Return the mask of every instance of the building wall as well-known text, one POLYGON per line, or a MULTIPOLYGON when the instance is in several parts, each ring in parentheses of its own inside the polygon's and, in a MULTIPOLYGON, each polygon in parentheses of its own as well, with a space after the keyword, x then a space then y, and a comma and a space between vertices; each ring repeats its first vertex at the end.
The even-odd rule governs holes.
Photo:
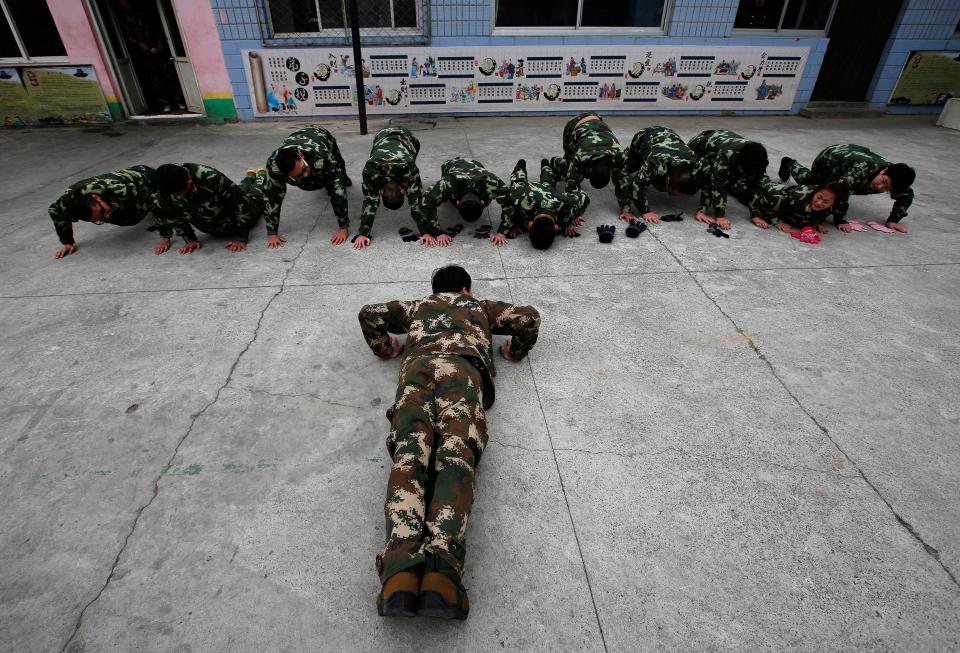
POLYGON ((48 5, 66 50, 68 63, 74 65, 92 65, 114 120, 122 119, 123 113, 119 99, 118 88, 104 54, 101 50, 94 30, 92 18, 88 15, 84 0, 51 0, 48 5))
POLYGON ((922 50, 960 50, 960 35, 955 31, 960 17, 960 0, 906 0, 890 39, 884 50, 875 76, 868 93, 868 100, 871 106, 880 107, 896 113, 938 113, 943 109, 939 106, 886 106, 888 101, 911 51, 922 50))
MULTIPOLYGON (((733 35, 733 26, 739 2, 735 0, 674 0, 663 36, 597 35, 493 35, 494 0, 430 0, 431 46, 495 46, 520 44, 539 45, 657 45, 668 39, 673 43, 695 45, 781 45, 809 47, 810 53, 791 112, 796 113, 809 102, 830 40, 825 37, 793 37, 733 35)), ((939 107, 887 107, 887 100, 910 50, 921 49, 960 49, 960 38, 954 31, 960 18, 960 0, 907 0, 892 37, 885 50, 869 93, 870 104, 898 112, 937 112, 939 107)), ((252 114, 241 50, 264 47, 255 6, 259 0, 210 0, 238 112, 240 119, 252 119, 252 114)))
POLYGON ((214 38, 215 34, 219 35, 211 9, 209 0, 174 0, 174 6, 179 20, 183 38, 186 44, 197 81, 207 116, 215 121, 236 119, 237 114, 230 80, 218 38, 214 38))

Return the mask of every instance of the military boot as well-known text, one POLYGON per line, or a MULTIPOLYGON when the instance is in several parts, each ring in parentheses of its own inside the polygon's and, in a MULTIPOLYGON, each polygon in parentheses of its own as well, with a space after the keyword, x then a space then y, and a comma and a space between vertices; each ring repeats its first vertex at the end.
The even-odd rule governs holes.
POLYGON ((460 576, 451 565, 438 556, 432 555, 427 560, 424 574, 420 585, 419 614, 425 616, 447 619, 465 620, 469 612, 469 602, 466 591, 462 585, 460 576))
POLYGON ((377 600, 377 608, 379 616, 398 617, 414 617, 417 613, 418 594, 421 580, 421 565, 398 572, 385 581, 377 600))

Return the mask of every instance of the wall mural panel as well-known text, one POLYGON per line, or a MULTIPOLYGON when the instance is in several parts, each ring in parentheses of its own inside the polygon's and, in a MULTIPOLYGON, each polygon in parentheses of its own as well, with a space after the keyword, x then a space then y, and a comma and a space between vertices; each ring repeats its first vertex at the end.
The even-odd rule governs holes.
MULTIPOLYGON (((420 47, 367 49, 363 60, 364 98, 369 114, 585 110, 601 105, 604 110, 790 110, 806 61, 809 48, 712 46, 600 47, 579 46, 533 47, 514 46, 462 48, 420 47)), ((353 114, 356 110, 355 71, 351 49, 300 48, 244 50, 246 73, 256 116, 353 114)))

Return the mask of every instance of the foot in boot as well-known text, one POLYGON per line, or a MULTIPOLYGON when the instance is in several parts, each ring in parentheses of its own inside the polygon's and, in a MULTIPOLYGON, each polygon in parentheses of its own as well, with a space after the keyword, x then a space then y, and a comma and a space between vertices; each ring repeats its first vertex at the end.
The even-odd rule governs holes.
POLYGON ((344 185, 347 187, 351 187, 352 185, 352 181, 349 177, 345 177, 344 185))
POLYGON ((400 571, 389 578, 384 584, 377 600, 377 607, 379 616, 398 617, 413 617, 417 614, 418 595, 420 583, 420 577, 417 571, 400 571))
POLYGON ((790 169, 794 161, 791 157, 782 157, 780 167, 778 173, 780 179, 784 182, 788 181, 790 177, 790 169))
POLYGON ((466 591, 463 587, 458 573, 444 561, 433 555, 427 562, 427 567, 420 585, 420 593, 418 607, 418 614, 436 618, 465 620, 469 612, 469 602, 466 591))

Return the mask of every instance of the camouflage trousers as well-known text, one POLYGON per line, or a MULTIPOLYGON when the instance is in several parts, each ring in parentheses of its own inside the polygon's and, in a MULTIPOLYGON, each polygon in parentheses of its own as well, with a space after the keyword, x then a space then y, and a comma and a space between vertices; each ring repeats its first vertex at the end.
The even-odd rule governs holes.
POLYGON ((376 559, 381 583, 394 574, 424 561, 427 554, 440 556, 461 574, 465 558, 467 520, 473 503, 475 467, 487 442, 486 420, 482 402, 482 379, 479 370, 465 358, 449 355, 418 357, 405 365, 398 388, 396 402, 389 413, 392 428, 386 444, 393 460, 384 509, 386 524, 386 542, 383 554, 376 559))
POLYGON ((578 123, 583 119, 589 116, 596 116, 602 123, 602 118, 595 112, 584 112, 577 115, 567 122, 564 128, 562 140, 564 153, 564 157, 568 158, 572 156, 576 153, 576 144, 574 140, 574 132, 578 123))

